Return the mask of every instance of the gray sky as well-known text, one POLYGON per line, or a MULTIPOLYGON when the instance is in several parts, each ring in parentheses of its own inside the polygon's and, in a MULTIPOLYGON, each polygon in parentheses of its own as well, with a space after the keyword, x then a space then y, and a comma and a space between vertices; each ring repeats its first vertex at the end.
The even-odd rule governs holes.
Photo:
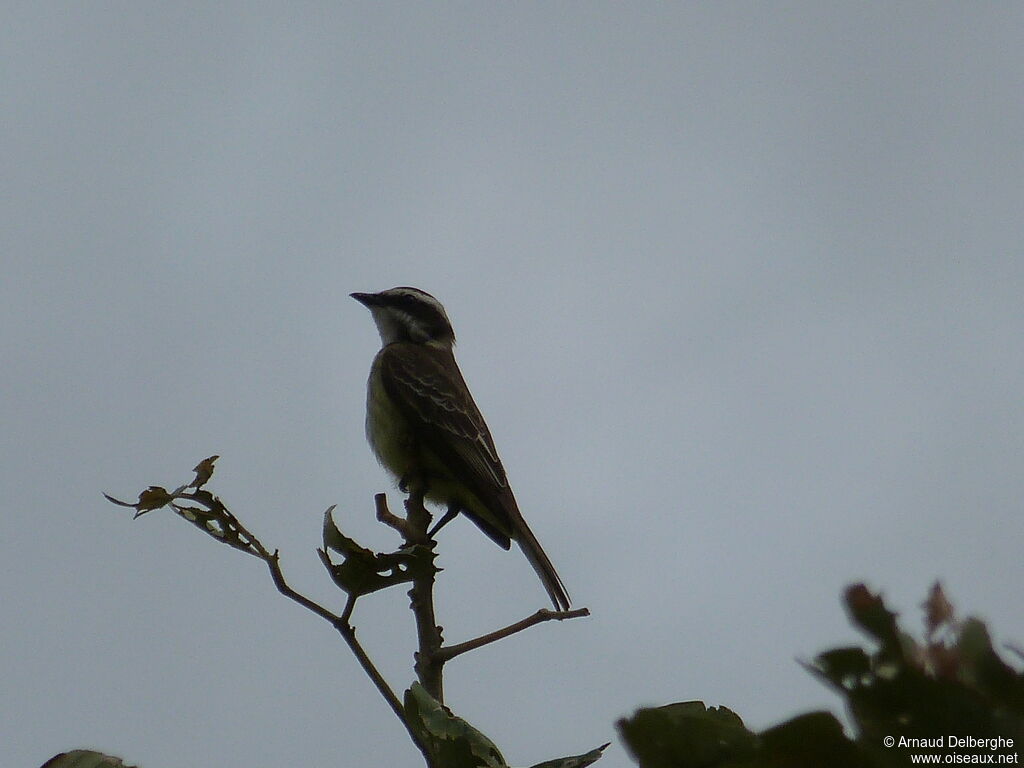
MULTIPOLYGON (((601 766, 628 765, 612 723, 638 706, 695 698, 733 708, 755 729, 838 701, 793 661, 857 639, 837 601, 845 583, 866 578, 918 629, 918 604, 938 576, 960 608, 990 620, 999 640, 1021 641, 1024 280, 1024 13, 1018 3, 409 4, 7 3, 1 12, 0 319, 3 514, 0 518, 0 737, 7 765, 32 766, 68 747, 95 746, 148 768, 194 765, 420 765, 418 754, 331 628, 277 595, 262 567, 161 512, 133 522, 99 492, 131 497, 148 484, 178 485, 203 456, 221 454, 213 488, 283 560, 295 587, 337 608, 343 603, 315 558, 323 509, 336 502, 344 529, 374 548, 396 544, 372 519, 372 494, 390 486, 363 441, 364 381, 378 341, 368 313, 348 293, 414 284, 443 300, 458 331, 460 363, 490 424, 526 516, 590 620, 540 627, 449 665, 448 704, 493 738, 513 764, 525 765, 614 741, 601 766)), ((547 601, 529 566, 460 520, 443 532, 438 607, 448 640, 460 641, 531 613, 547 601)), ((411 681, 412 630, 403 590, 361 600, 355 616, 361 637, 397 689, 411 681)))

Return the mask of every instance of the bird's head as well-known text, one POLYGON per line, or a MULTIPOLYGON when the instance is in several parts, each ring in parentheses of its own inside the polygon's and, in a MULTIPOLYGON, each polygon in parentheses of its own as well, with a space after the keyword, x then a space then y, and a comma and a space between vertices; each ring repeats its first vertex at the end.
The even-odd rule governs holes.
POLYGON ((377 293, 351 293, 352 297, 367 307, 371 312, 384 346, 396 342, 410 342, 450 349, 455 341, 455 334, 443 306, 436 298, 421 290, 410 287, 396 287, 377 293))

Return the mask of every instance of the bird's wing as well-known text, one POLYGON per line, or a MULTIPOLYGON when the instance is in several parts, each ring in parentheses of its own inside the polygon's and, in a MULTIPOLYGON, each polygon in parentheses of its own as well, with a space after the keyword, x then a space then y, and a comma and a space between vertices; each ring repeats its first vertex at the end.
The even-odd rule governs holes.
POLYGON ((451 474, 465 484, 496 514, 501 514, 497 498, 508 485, 507 478, 487 426, 468 389, 450 352, 420 345, 398 343, 387 346, 382 352, 380 362, 383 384, 390 398, 415 425, 427 444, 446 464, 451 474))
POLYGON ((570 607, 570 599, 553 565, 520 513, 487 426, 466 385, 451 352, 416 344, 396 343, 383 348, 379 360, 384 388, 391 399, 410 421, 427 446, 443 463, 448 473, 471 490, 486 509, 462 509, 470 518, 499 545, 508 550, 510 538, 516 540, 541 579, 556 608, 564 611, 570 607))

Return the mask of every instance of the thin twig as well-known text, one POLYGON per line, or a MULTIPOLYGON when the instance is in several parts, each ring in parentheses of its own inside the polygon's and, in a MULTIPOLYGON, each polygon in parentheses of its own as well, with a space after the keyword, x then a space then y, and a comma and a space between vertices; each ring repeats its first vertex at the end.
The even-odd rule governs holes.
MULTIPOLYGON (((398 718, 402 721, 414 742, 420 749, 424 756, 428 756, 424 746, 420 743, 417 735, 411 726, 407 718, 402 704, 377 669, 356 638, 355 629, 352 625, 339 619, 335 626, 345 640, 367 674, 387 701, 398 718)), ((355 598, 351 598, 345 612, 351 614, 351 608, 354 603, 355 598)))
POLYGON ((453 645, 443 646, 434 653, 434 658, 442 664, 462 654, 479 648, 502 639, 529 628, 537 624, 552 620, 564 620, 589 616, 590 612, 586 607, 569 611, 554 611, 545 608, 513 624, 467 641, 453 645))
POLYGON ((410 541, 414 537, 407 521, 391 513, 388 507, 386 493, 377 493, 374 498, 376 513, 376 519, 380 522, 397 531, 406 541, 410 541))
POLYGON ((316 602, 297 592, 287 584, 279 563, 279 555, 277 549, 271 554, 253 537, 254 545, 261 554, 257 555, 266 562, 270 571, 275 585, 280 593, 327 620, 341 634, 363 669, 406 729, 416 747, 420 750, 429 766, 433 766, 432 758, 427 748, 411 725, 406 713, 404 707, 356 638, 355 629, 350 622, 357 595, 350 595, 341 616, 336 615, 316 602))
POLYGON ((266 553, 265 548, 260 557, 266 562, 275 585, 280 593, 320 616, 335 626, 340 621, 340 617, 314 601, 297 592, 287 584, 279 563, 279 555, 277 549, 272 553, 266 553))
POLYGON ((351 626, 351 616, 353 612, 357 596, 350 594, 345 607, 340 618, 341 623, 351 626))

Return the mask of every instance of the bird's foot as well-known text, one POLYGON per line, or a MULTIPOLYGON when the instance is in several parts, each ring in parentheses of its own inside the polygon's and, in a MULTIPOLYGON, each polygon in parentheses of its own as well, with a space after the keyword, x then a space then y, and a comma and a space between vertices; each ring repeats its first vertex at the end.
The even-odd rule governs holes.
POLYGON ((438 531, 457 516, 459 512, 459 507, 449 507, 445 514, 441 517, 427 533, 428 539, 432 539, 438 531))

